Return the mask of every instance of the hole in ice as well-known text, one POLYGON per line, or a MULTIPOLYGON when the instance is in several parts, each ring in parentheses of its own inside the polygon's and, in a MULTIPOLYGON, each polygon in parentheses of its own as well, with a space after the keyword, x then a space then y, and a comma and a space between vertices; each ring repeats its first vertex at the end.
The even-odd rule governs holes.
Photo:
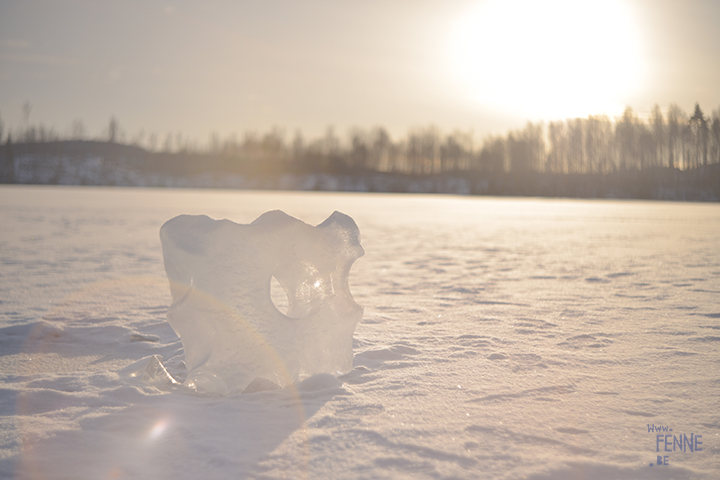
POLYGON ((289 316, 289 305, 287 293, 275 276, 273 275, 271 279, 270 292, 271 290, 271 299, 275 307, 282 313, 289 316))
POLYGON ((323 306, 327 298, 331 295, 333 288, 331 275, 319 272, 312 263, 304 261, 290 261, 279 266, 275 271, 271 280, 271 299, 278 310, 290 318, 297 319, 309 317, 318 313, 323 306))

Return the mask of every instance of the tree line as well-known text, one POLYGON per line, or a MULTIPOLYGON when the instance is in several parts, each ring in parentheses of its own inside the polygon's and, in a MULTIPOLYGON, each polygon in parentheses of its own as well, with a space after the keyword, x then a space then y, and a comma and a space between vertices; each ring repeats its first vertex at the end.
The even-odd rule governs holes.
MULTIPOLYGON (((384 172, 416 175, 461 174, 465 172, 506 173, 538 172, 556 174, 605 174, 630 170, 644 170, 657 167, 686 170, 720 163, 720 108, 707 117, 697 103, 691 116, 676 104, 671 104, 665 114, 656 104, 647 118, 642 118, 629 106, 618 119, 595 115, 558 121, 532 123, 503 135, 488 136, 476 146, 471 132, 455 131, 445 135, 435 126, 414 128, 402 139, 394 140, 384 127, 368 129, 352 128, 344 139, 329 127, 323 137, 307 141, 299 131, 290 139, 280 127, 263 134, 247 132, 240 138, 234 134, 222 140, 217 134, 211 135, 207 143, 201 146, 178 133, 166 135, 161 143, 155 133, 147 136, 142 132, 129 139, 115 117, 111 118, 102 140, 111 143, 124 143, 162 154, 182 154, 200 161, 211 157, 233 171, 243 170, 272 173, 287 172, 322 172, 335 173, 384 172)), ((52 129, 29 123, 30 105, 25 102, 25 127, 6 133, 0 118, 0 138, 6 137, 6 143, 44 143, 68 140, 88 140, 82 121, 74 121, 70 133, 62 136, 52 129)))

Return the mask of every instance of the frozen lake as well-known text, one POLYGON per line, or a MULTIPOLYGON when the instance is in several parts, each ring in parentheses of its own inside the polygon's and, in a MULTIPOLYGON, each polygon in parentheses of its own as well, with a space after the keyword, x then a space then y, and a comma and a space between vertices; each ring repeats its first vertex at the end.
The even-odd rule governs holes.
POLYGON ((497 479, 718 478, 720 474, 720 204, 322 193, 297 193, 61 187, 0 186, 0 478, 478 478, 497 479), (150 386, 122 374, 122 369, 151 354, 169 358, 182 354, 182 345, 165 319, 170 297, 158 234, 161 224, 179 214, 204 214, 245 224, 276 208, 315 226, 337 209, 356 220, 366 254, 354 264, 349 281, 353 297, 366 311, 354 334, 354 370, 337 382, 317 381, 273 391, 214 398, 191 396, 150 386))

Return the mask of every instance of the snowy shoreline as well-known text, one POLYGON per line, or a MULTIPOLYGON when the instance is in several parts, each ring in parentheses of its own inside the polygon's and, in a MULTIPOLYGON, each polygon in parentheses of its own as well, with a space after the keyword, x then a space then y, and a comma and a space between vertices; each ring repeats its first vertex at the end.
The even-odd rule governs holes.
POLYGON ((236 158, 209 155, 149 152, 138 147, 104 142, 71 141, 13 145, 9 155, 6 148, 0 148, 0 183, 36 185, 76 185, 175 188, 237 189, 244 190, 417 193, 493 196, 527 196, 575 198, 640 199, 720 202, 720 163, 684 171, 663 167, 647 167, 641 170, 632 168, 602 173, 558 173, 527 171, 516 172, 467 170, 432 174, 414 174, 388 171, 335 169, 305 169, 258 159, 236 158))

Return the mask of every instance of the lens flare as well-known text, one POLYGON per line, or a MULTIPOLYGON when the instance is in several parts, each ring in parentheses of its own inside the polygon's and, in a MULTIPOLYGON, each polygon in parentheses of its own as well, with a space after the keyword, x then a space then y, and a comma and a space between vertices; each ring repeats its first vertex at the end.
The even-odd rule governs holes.
POLYGON ((170 425, 170 421, 166 418, 162 418, 157 421, 151 428, 147 436, 147 440, 152 441, 156 440, 162 436, 166 431, 170 425))

